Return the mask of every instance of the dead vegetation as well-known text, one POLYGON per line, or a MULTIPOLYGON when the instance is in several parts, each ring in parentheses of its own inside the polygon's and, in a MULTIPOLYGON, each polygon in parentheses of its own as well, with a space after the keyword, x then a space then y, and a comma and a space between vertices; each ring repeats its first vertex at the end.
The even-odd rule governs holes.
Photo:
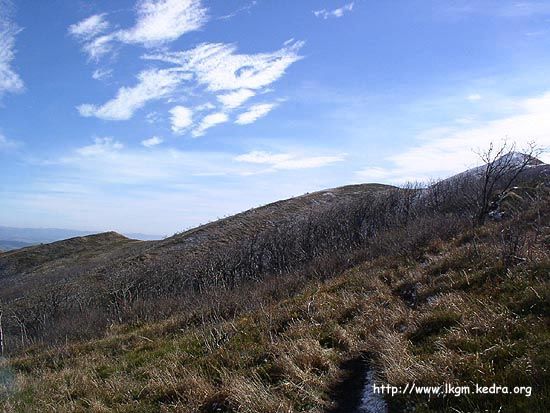
MULTIPOLYGON (((393 412, 413 408, 417 411, 541 411, 550 403, 548 327, 550 211, 550 192, 546 185, 531 181, 513 189, 517 197, 498 206, 504 218, 479 225, 475 211, 443 203, 434 209, 434 199, 415 187, 371 194, 321 210, 316 214, 263 232, 259 237, 237 241, 207 262, 208 270, 191 290, 195 294, 184 294, 176 279, 165 280, 178 295, 154 288, 155 294, 134 296, 135 290, 127 288, 119 301, 118 316, 100 337, 46 346, 38 342, 1 363, 3 411, 144 411, 265 412, 324 411, 334 406, 334 386, 342 376, 342 363, 367 353, 380 381, 400 386, 413 381, 419 385, 458 384, 493 384, 533 386, 533 397, 513 395, 428 398, 410 395, 388 399, 393 412)), ((12 341, 27 327, 11 328, 12 341)))

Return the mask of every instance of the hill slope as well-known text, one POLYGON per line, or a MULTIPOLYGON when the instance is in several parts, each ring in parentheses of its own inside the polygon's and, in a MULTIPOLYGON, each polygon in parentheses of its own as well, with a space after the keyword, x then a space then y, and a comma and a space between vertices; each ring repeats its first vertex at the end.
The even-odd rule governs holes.
POLYGON ((176 251, 197 250, 216 248, 236 238, 243 238, 252 234, 278 225, 289 220, 296 220, 303 216, 316 213, 326 206, 361 197, 368 193, 390 188, 389 186, 377 184, 364 184, 362 185, 353 185, 316 192, 259 207, 182 232, 160 241, 144 241, 130 240, 123 236, 113 232, 77 237, 52 243, 18 250, 7 253, 0 259, 0 278, 37 272, 43 274, 52 272, 61 267, 65 269, 82 266, 81 253, 85 252, 91 256, 98 254, 97 265, 108 265, 113 257, 104 254, 111 253, 133 259, 139 259, 139 253, 157 257, 171 254, 176 251), (38 267, 38 263, 49 264, 45 267, 38 267), (131 249, 126 245, 131 241, 131 249), (63 259, 62 263, 55 262, 63 259))
MULTIPOLYGON (((359 405, 361 394, 341 393, 340 380, 348 391, 355 389, 349 382, 365 380, 360 375, 372 370, 380 382, 402 387, 414 381, 418 385, 436 386, 448 383, 458 386, 492 385, 530 386, 532 395, 470 395, 466 397, 427 397, 419 395, 386 396, 391 411, 448 412, 462 411, 543 412, 550 401, 548 329, 550 202, 549 190, 541 187, 537 196, 525 197, 519 212, 507 220, 458 230, 455 234, 437 232, 438 225, 415 229, 429 234, 422 243, 410 244, 405 250, 389 249, 327 281, 303 278, 298 282, 295 273, 261 285, 216 295, 216 308, 197 306, 161 322, 112 329, 103 339, 65 345, 56 350, 34 352, 14 358, 7 366, 18 377, 2 406, 9 411, 121 411, 284 412, 350 411, 344 409, 359 405), (349 360, 366 364, 355 371, 344 368, 349 360), (248 311, 248 300, 261 303, 256 310, 248 311)), ((412 228, 404 228, 382 242, 406 244, 412 228)))
POLYGON ((470 394, 465 397, 427 397, 415 394, 384 396, 390 411, 543 411, 550 400, 548 334, 550 281, 550 194, 547 165, 538 165, 513 185, 495 185, 492 193, 476 198, 480 178, 469 174, 427 188, 362 185, 327 190, 262 207, 179 234, 162 241, 145 242, 130 240, 113 233, 75 239, 0 255, 0 291, 4 353, 12 358, 3 362, 0 404, 5 411, 182 411, 225 412, 361 411, 362 386, 374 380, 402 388, 408 384, 435 386, 450 383, 457 386, 498 385, 528 389, 532 397, 521 394, 470 394))
MULTIPOLYGON (((232 254, 243 243, 264 236, 263 234, 318 214, 334 205, 361 200, 370 194, 387 190, 392 187, 375 184, 354 185, 317 192, 256 208, 231 217, 219 220, 159 241, 143 241, 131 240, 115 233, 107 233, 70 239, 8 252, 0 255, 0 302, 4 302, 26 326, 30 341, 52 334, 58 339, 69 336, 87 336, 115 320, 120 321, 127 316, 137 300, 155 299, 159 294, 174 296, 177 302, 182 294, 192 293, 198 288, 204 289, 206 284, 217 283, 215 274, 203 277, 202 273, 220 271, 219 266, 228 264, 231 260, 218 254, 232 254), (51 327, 51 323, 70 325, 75 311, 84 313, 87 320, 67 331, 51 327)), ((256 271, 260 277, 270 271, 270 263, 265 270, 256 271)), ((18 330, 13 318, 11 329, 18 330)), ((165 299, 167 307, 164 311, 173 311, 165 299)), ((13 345, 17 346, 17 339, 12 337, 13 345)))

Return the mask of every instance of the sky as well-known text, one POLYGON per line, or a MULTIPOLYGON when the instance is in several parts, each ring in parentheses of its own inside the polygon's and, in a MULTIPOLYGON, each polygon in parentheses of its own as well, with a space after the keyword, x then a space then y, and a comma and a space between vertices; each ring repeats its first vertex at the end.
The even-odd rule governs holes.
POLYGON ((347 184, 374 182, 397 184, 445 177, 478 164, 477 152, 488 147, 489 143, 516 142, 518 149, 532 142, 543 148, 550 146, 550 1, 541 0, 398 0, 392 1, 250 0, 103 0, 0 0, 0 177, 0 225, 22 227, 54 227, 99 231, 109 230, 166 235, 280 199, 347 184))

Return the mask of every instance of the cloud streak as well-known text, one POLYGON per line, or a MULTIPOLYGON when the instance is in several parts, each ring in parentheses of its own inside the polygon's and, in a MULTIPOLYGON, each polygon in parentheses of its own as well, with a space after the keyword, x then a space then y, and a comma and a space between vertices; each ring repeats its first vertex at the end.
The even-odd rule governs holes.
POLYGON ((163 143, 163 139, 159 137, 155 136, 152 137, 141 141, 141 144, 146 147, 149 148, 156 146, 162 143, 163 143))
POLYGON ((86 157, 93 157, 100 156, 121 150, 124 146, 119 142, 114 140, 110 137, 95 138, 93 144, 82 147, 76 150, 77 154, 86 157))
POLYGON ((198 126, 194 129, 192 133, 193 137, 199 137, 204 135, 208 129, 218 125, 229 121, 228 115, 222 112, 215 113, 209 114, 202 119, 198 126))
POLYGON ((68 32, 83 44, 83 49, 91 59, 97 60, 112 50, 114 43, 131 44, 139 44, 145 47, 157 47, 176 40, 186 33, 200 29, 208 20, 205 9, 202 5, 200 0, 142 0, 137 3, 136 10, 136 21, 133 27, 114 31, 106 33, 111 25, 105 18, 105 14, 96 14, 70 26, 68 32))
POLYGON ((422 143, 390 156, 386 160, 390 167, 371 165, 355 173, 360 180, 381 180, 385 182, 399 183, 448 176, 461 171, 478 163, 478 159, 475 151, 486 149, 492 141, 496 144, 505 139, 510 142, 515 142, 519 149, 527 146, 531 141, 545 148, 550 148, 550 119, 548 115, 550 111, 550 91, 541 96, 533 98, 519 100, 515 103, 519 110, 517 114, 490 121, 474 127, 459 128, 455 126, 441 129, 438 138, 430 131, 425 132, 417 140, 422 143))
MULTIPOLYGON (((231 114, 256 96, 271 90, 270 86, 284 75, 289 66, 303 58, 299 52, 305 43, 292 40, 285 42, 280 49, 270 52, 248 54, 239 52, 236 44, 214 43, 202 43, 190 49, 181 51, 171 51, 166 45, 186 33, 200 29, 208 20, 207 11, 200 0, 140 0, 136 7, 136 22, 131 28, 115 30, 107 20, 107 14, 96 14, 70 26, 68 32, 80 42, 91 60, 95 60, 112 51, 115 43, 134 44, 157 49, 143 55, 142 59, 159 64, 170 64, 169 68, 151 68, 138 74, 138 82, 133 86, 120 87, 113 98, 102 104, 90 103, 81 104, 77 108, 82 116, 117 121, 129 119, 150 101, 163 100, 167 103, 182 98, 177 94, 180 84, 184 83, 191 96, 201 96, 208 104, 188 104, 186 108, 179 106, 169 110, 172 131, 176 134, 190 133, 194 137, 199 137, 215 126, 229 121, 231 114)), ((255 103, 237 116, 236 123, 243 125, 249 124, 268 114, 276 105, 269 103, 255 103)), ((113 74, 108 68, 96 69, 92 75, 93 79, 105 79, 113 74)))
POLYGON ((306 169, 323 167, 334 163, 343 161, 346 155, 314 156, 315 157, 302 156, 292 153, 273 153, 261 151, 252 151, 238 156, 234 158, 235 161, 245 163, 268 166, 269 170, 261 172, 280 170, 285 170, 306 169))
POLYGON ((304 44, 303 42, 294 42, 274 52, 253 54, 239 54, 235 45, 218 43, 204 43, 193 49, 181 52, 170 52, 145 55, 144 58, 150 60, 158 60, 178 65, 183 70, 191 72, 198 84, 205 86, 207 90, 212 92, 229 91, 244 89, 258 90, 271 84, 283 76, 289 66, 302 58, 298 53, 304 44))
POLYGON ((131 118, 136 111, 144 106, 148 101, 160 99, 169 95, 176 90, 177 86, 184 80, 189 78, 189 75, 177 70, 167 70, 152 69, 141 72, 137 77, 139 83, 132 87, 123 87, 119 89, 117 95, 112 99, 102 105, 86 104, 81 105, 77 108, 80 114, 85 117, 95 117, 107 120, 127 120, 131 118))
POLYGON ((265 116, 277 105, 270 103, 265 103, 263 104, 259 104, 251 106, 247 111, 239 115, 235 123, 242 125, 245 125, 253 123, 260 118, 265 116))
MULTIPOLYGON (((262 92, 284 75, 288 67, 303 58, 298 54, 304 43, 299 41, 289 41, 282 48, 273 52, 250 54, 237 53, 236 45, 217 43, 204 43, 192 49, 184 51, 149 54, 142 57, 147 60, 160 61, 172 64, 174 69, 189 73, 192 81, 198 86, 202 86, 206 95, 214 95, 221 106, 204 116, 192 133, 195 138, 204 135, 207 130, 229 120, 228 113, 240 107, 251 98, 262 92)), ((238 116, 236 123, 243 125, 249 124, 268 114, 276 105, 269 103, 253 105, 245 112, 238 116)))
POLYGON ((219 95, 217 97, 218 101, 220 101, 225 108, 230 109, 234 109, 240 106, 249 99, 253 97, 256 93, 249 89, 241 89, 236 91, 225 94, 219 95))
POLYGON ((5 137, 4 135, 0 133, 0 150, 5 150, 12 149, 18 146, 18 143, 5 137))
POLYGON ((79 22, 69 26, 68 32, 73 36, 79 40, 84 41, 88 41, 99 34, 105 32, 110 26, 109 22, 105 21, 105 14, 97 14, 89 17, 79 22))
POLYGON ((21 78, 15 71, 12 66, 13 61, 15 57, 15 39, 20 30, 12 21, 11 16, 11 11, 13 7, 11 2, 7 0, 0 0, 0 99, 3 94, 8 92, 13 93, 18 92, 23 90, 24 84, 21 78))
POLYGON ((338 18, 342 17, 347 13, 352 11, 354 6, 353 2, 346 4, 342 7, 331 10, 324 9, 312 11, 316 18, 317 17, 326 20, 330 18, 338 18))

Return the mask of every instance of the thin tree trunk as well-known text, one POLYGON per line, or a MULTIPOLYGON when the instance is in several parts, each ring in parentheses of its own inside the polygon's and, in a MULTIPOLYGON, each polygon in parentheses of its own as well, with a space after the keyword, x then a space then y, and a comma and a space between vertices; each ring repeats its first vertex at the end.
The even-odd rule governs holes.
POLYGON ((0 356, 3 357, 4 355, 4 348, 5 350, 4 343, 4 336, 3 332, 2 319, 3 314, 4 313, 0 312, 0 356))

